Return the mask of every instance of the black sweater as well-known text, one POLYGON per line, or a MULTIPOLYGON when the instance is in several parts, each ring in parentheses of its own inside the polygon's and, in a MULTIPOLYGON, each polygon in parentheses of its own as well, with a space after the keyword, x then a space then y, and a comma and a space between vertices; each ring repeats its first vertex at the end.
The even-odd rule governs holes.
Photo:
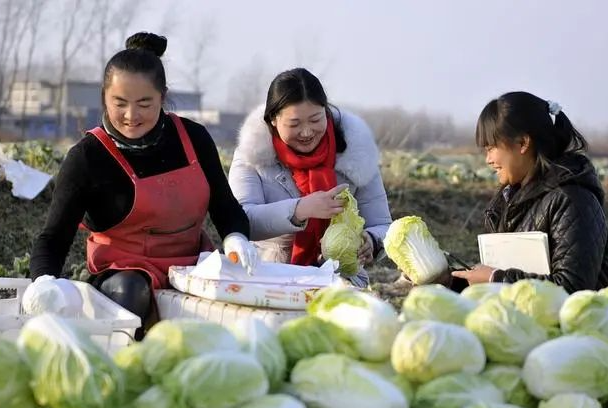
POLYGON ((603 208, 604 194, 601 183, 591 162, 584 156, 576 154, 567 154, 555 161, 555 165, 541 177, 537 177, 521 188, 506 202, 501 191, 494 197, 485 213, 485 224, 488 232, 505 232, 542 231, 548 234, 551 269, 550 275, 540 275, 531 271, 524 271, 513 268, 495 271, 493 281, 512 283, 522 279, 537 279, 548 280, 561 286, 569 293, 585 289, 596 290, 608 286, 608 229, 603 208))
MULTIPOLYGON (((97 138, 91 135, 87 135, 70 149, 57 176, 53 198, 44 228, 34 244, 30 266, 32 278, 47 274, 59 276, 81 220, 92 231, 104 231, 120 223, 130 213, 134 198, 134 187, 130 178, 97 138)), ((181 118, 190 138, 199 162, 210 186, 209 214, 221 238, 235 231, 249 236, 249 222, 247 216, 233 195, 223 171, 215 144, 206 129, 201 125, 187 119, 181 118)), ((162 112, 160 120, 164 121, 164 127, 157 143, 142 150, 120 149, 123 155, 140 178, 161 174, 187 165, 187 159, 174 123, 162 112)))

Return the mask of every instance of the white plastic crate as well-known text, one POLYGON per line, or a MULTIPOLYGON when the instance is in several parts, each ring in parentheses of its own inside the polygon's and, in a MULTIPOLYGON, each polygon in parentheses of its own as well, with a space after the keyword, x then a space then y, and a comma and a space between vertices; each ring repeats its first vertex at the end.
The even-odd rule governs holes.
POLYGON ((226 327, 232 326, 237 320, 257 318, 265 322, 267 326, 275 330, 279 328, 282 323, 288 320, 300 317, 307 313, 304 311, 284 310, 276 309, 251 307, 217 301, 208 300, 171 289, 164 289, 155 291, 155 294, 161 319, 184 318, 182 317, 199 318, 208 321, 218 323, 226 327))
MULTIPOLYGON (((76 281, 72 281, 79 291, 83 299, 83 310, 82 315, 67 319, 73 324, 89 334, 94 341, 111 354, 132 342, 135 330, 141 326, 140 318, 111 300, 102 294, 88 283, 76 281)), ((33 316, 24 314, 21 308, 21 300, 24 290, 31 281, 22 279, 0 278, 0 290, 16 290, 17 296, 10 299, 1 299, 0 304, 0 336, 5 338, 14 339, 18 336, 19 331, 25 322, 33 316)))
POLYGON ((13 316, 22 314, 21 305, 21 300, 26 289, 32 281, 30 279, 16 278, 0 278, 0 302, 0 317, 13 316), (8 296, 8 299, 3 297, 8 296))

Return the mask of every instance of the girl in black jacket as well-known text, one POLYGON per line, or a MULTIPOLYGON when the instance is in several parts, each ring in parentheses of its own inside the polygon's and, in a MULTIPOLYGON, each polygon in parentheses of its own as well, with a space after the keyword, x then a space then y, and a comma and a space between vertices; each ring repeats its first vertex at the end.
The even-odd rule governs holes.
POLYGON ((597 289, 608 286, 608 263, 606 218, 603 210, 604 192, 593 165, 583 153, 587 147, 585 139, 573 126, 559 105, 526 92, 511 92, 489 102, 480 114, 476 130, 476 144, 486 150, 486 162, 496 171, 501 187, 486 209, 484 222, 488 232, 542 231, 548 234, 551 272, 547 275, 511 268, 504 270, 494 268, 490 265, 477 265, 470 270, 452 272, 453 276, 466 279, 469 284, 485 282, 513 282, 525 278, 546 279, 564 287, 569 293, 584 289, 597 289))

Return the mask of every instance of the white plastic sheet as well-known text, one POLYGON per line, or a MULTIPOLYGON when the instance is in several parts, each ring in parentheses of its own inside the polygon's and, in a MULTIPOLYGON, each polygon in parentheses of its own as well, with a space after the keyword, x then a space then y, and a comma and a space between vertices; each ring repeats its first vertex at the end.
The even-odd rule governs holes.
POLYGON ((21 161, 16 161, 0 155, 0 169, 6 179, 12 183, 12 193, 14 197, 25 199, 32 200, 44 189, 53 176, 28 166, 21 161))

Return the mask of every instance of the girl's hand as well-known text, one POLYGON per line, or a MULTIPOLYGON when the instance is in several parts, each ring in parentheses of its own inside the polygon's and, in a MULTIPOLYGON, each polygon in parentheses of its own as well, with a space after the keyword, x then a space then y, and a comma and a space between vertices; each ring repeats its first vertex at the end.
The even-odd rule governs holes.
POLYGON ((451 272, 452 276, 462 278, 467 280, 470 285, 478 283, 482 283, 489 282, 492 272, 495 268, 485 265, 478 264, 474 266, 471 270, 458 270, 451 272))
POLYGON ((359 262, 363 266, 371 264, 373 261, 373 239, 370 233, 363 231, 361 235, 363 241, 357 253, 359 262))

